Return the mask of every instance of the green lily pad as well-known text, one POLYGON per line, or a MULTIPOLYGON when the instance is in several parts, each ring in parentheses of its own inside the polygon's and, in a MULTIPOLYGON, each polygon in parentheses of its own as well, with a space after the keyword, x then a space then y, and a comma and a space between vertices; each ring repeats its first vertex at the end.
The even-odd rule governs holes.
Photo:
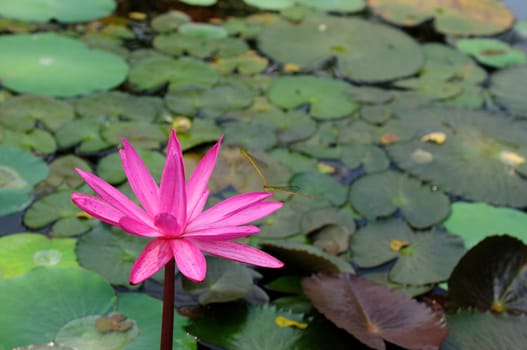
POLYGON ((283 239, 303 232, 301 225, 302 218, 306 210, 305 203, 298 201, 290 201, 277 212, 272 215, 260 220, 258 223, 261 229, 256 238, 267 239, 283 239))
POLYGON ((241 83, 233 82, 231 83, 227 82, 209 88, 193 86, 177 86, 171 87, 169 91, 165 96, 165 101, 169 109, 176 113, 188 116, 193 116, 200 112, 205 116, 215 118, 229 111, 246 108, 251 105, 255 95, 254 91, 241 83))
POLYGON ((183 289, 188 293, 198 296, 199 303, 203 305, 232 301, 240 299, 247 295, 250 291, 253 285, 253 279, 257 273, 251 270, 245 265, 235 262, 210 256, 207 256, 207 274, 205 280, 200 283, 195 283, 187 279, 183 279, 183 289))
POLYGON ((70 155, 59 156, 52 161, 49 167, 49 174, 46 179, 37 186, 38 189, 61 188, 66 188, 68 189, 77 188, 85 183, 75 170, 76 167, 86 171, 91 171, 91 167, 86 160, 70 154, 70 155))
POLYGON ((401 142, 390 145, 387 148, 389 154, 399 167, 416 176, 437 186, 442 190, 456 194, 470 200, 481 201, 497 205, 523 207, 527 205, 527 185, 521 173, 525 172, 523 164, 527 158, 527 145, 525 135, 525 125, 489 112, 472 110, 447 108, 424 108, 416 110, 408 110, 398 114, 406 128, 413 131, 415 135, 409 142, 401 142), (433 133, 441 133, 445 138, 443 143, 422 141, 423 138, 433 133))
POLYGON ((211 64, 211 66, 219 71, 223 75, 229 75, 236 71, 241 74, 248 75, 256 74, 262 72, 268 65, 268 59, 259 55, 253 51, 248 51, 239 55, 231 57, 219 58, 215 59, 211 64))
POLYGON ((351 13, 356 12, 363 10, 366 5, 363 0, 328 0, 323 2, 316 0, 296 0, 295 2, 300 5, 307 6, 327 11, 331 11, 351 13))
POLYGON ((342 184, 332 177, 326 174, 321 173, 317 171, 309 171, 295 174, 289 183, 301 189, 302 193, 313 196, 315 200, 319 201, 322 200, 326 200, 335 205, 342 205, 346 200, 348 191, 348 187, 342 184))
POLYGON ((0 145, 0 215, 10 214, 22 209, 30 203, 33 186, 43 180, 48 174, 48 168, 45 162, 26 151, 16 148, 0 145))
POLYGON ((85 232, 98 223, 96 220, 82 218, 78 216, 81 212, 71 201, 71 191, 62 191, 49 194, 39 199, 31 205, 25 213, 23 219, 25 225, 30 228, 35 229, 41 228, 51 224, 53 224, 50 230, 50 235, 57 237, 74 236, 85 232), (61 221, 68 222, 60 224, 61 221))
POLYGON ((321 159, 332 159, 336 160, 340 158, 342 154, 342 147, 337 144, 337 140, 340 130, 333 122, 318 123, 318 129, 309 139, 294 143, 290 146, 294 151, 312 156, 313 157, 321 159))
POLYGON ((450 315, 446 315, 446 321, 449 328, 449 334, 441 348, 445 350, 472 349, 520 349, 524 346, 526 335, 527 317, 523 315, 521 316, 497 315, 469 310, 450 315))
POLYGON ((527 57, 525 53, 520 50, 511 48, 507 43, 494 39, 472 38, 474 39, 462 39, 457 41, 456 45, 459 50, 465 53, 473 56, 481 63, 491 67, 502 68, 510 65, 527 63, 527 57))
POLYGON ((450 215, 443 224, 447 230, 460 236, 464 239, 466 248, 471 248, 488 236, 502 233, 506 233, 519 239, 527 244, 527 214, 521 211, 509 208, 492 206, 484 203, 477 203, 457 202, 452 204, 452 211, 450 215))
POLYGON ((302 232, 307 233, 311 233, 324 227, 330 225, 337 225, 343 228, 349 234, 353 234, 355 231, 355 223, 351 209, 348 207, 339 208, 323 207, 312 208, 302 213, 301 228, 302 232))
POLYGON ((335 79, 310 76, 291 76, 289 77, 281 77, 274 80, 268 92, 268 97, 273 104, 286 109, 292 109, 300 106, 303 104, 309 104, 310 108, 310 113, 313 117, 321 119, 332 119, 344 117, 352 114, 360 107, 357 103, 350 101, 349 94, 349 84, 335 79))
POLYGON ((6 129, 0 132, 0 142, 5 145, 17 148, 21 148, 29 150, 36 154, 43 154, 48 155, 55 152, 57 146, 53 137, 49 132, 39 129, 34 129, 28 132, 17 132, 6 129))
POLYGON ((155 48, 161 52, 174 56, 180 56, 185 53, 198 58, 217 57, 230 57, 237 56, 249 50, 248 46, 242 39, 230 37, 219 38, 202 36, 198 36, 191 34, 183 34, 180 27, 180 32, 174 33, 161 34, 155 38, 153 44, 155 48))
POLYGON ((490 91, 496 100, 498 104, 505 107, 512 113, 522 118, 527 118, 527 102, 524 97, 527 93, 527 88, 524 83, 527 78, 527 67, 523 66, 516 66, 497 71, 491 76, 490 85, 490 91))
POLYGON ((55 132, 55 137, 60 149, 66 149, 77 145, 76 151, 80 154, 88 154, 95 153, 110 148, 112 145, 104 140, 102 138, 100 131, 102 124, 98 118, 84 118, 82 119, 76 119, 66 123, 55 132))
POLYGON ((435 230, 421 233, 415 233, 402 221, 395 219, 371 222, 365 227, 354 234, 351 241, 351 254, 355 263, 361 267, 374 267, 396 259, 396 261, 389 273, 390 280, 401 284, 424 285, 447 280, 454 267, 465 252, 463 241, 458 237, 445 232, 435 230))
POLYGON ((489 236, 466 253, 456 266, 448 281, 448 307, 454 309, 476 308, 482 311, 492 311, 496 313, 527 314, 527 299, 525 273, 525 262, 527 258, 527 246, 519 240, 510 236, 504 235, 502 236, 489 236))
POLYGON ((182 2, 190 5, 203 6, 210 6, 215 4, 217 0, 179 0, 182 2))
POLYGON ((154 30, 158 32, 166 32, 175 31, 183 24, 190 22, 192 18, 185 13, 180 11, 176 11, 172 10, 161 14, 152 19, 151 25, 154 30))
POLYGON ((83 117, 97 118, 95 117, 119 118, 127 120, 152 121, 158 118, 162 111, 163 107, 163 102, 160 98, 147 96, 138 97, 117 91, 113 91, 105 93, 92 95, 80 98, 75 104, 77 112, 83 117))
POLYGON ((344 165, 351 169, 354 169, 361 166, 366 173, 380 172, 389 168, 390 162, 385 152, 380 148, 374 145, 370 145, 356 144, 357 145, 346 146, 342 147, 342 151, 341 160, 344 165))
MULTIPOLYGON (((119 184, 125 181, 127 178, 122 167, 116 167, 116 164, 121 164, 121 159, 117 151, 107 155, 100 159, 96 169, 96 174, 111 184, 119 184)), ((158 152, 154 151, 137 148, 136 150, 154 178, 159 180, 161 178, 161 174, 165 161, 165 156, 158 152)))
POLYGON ((273 147, 277 144, 277 138, 274 132, 271 128, 258 124, 244 124, 236 122, 222 124, 225 134, 225 144, 227 145, 239 147, 245 149, 265 151, 273 147))
POLYGON ((87 33, 78 38, 83 42, 90 48, 95 49, 99 49, 103 51, 111 53, 123 58, 123 59, 127 59, 130 52, 126 47, 124 47, 122 38, 115 36, 111 36, 107 34, 100 32, 94 33, 87 33))
POLYGON ((137 61, 131 67, 128 79, 134 89, 144 90, 155 89, 169 82, 173 87, 177 86, 190 85, 209 87, 215 84, 219 78, 218 72, 205 63, 194 59, 188 58, 173 59, 168 57, 160 56, 162 57, 151 57, 137 61))
POLYGON ((449 214, 450 208, 450 203, 448 197, 441 192, 432 190, 429 186, 424 185, 419 181, 397 172, 389 171, 388 172, 378 173, 365 176, 359 179, 352 184, 350 194, 350 200, 354 208, 356 209, 367 218, 372 219, 391 215, 399 209, 406 220, 413 226, 419 228, 423 228, 431 226, 442 221, 449 214))
POLYGON ((33 130, 37 121, 42 123, 46 128, 52 131, 56 130, 69 121, 73 120, 75 115, 73 107, 69 103, 48 97, 29 95, 22 95, 13 97, 0 104, 0 124, 9 129, 20 131, 28 131, 33 130))
POLYGON ((45 235, 30 233, 16 233, 0 238, 0 279, 23 275, 37 266, 54 267, 78 267, 74 250, 76 240, 67 238, 63 239, 48 239, 45 235))
POLYGON ((227 31, 229 35, 233 36, 237 36, 248 39, 253 39, 259 35, 262 30, 264 26, 257 13, 255 16, 241 17, 231 17, 227 18, 223 25, 227 31))
POLYGON ((118 230, 112 231, 103 226, 98 226, 78 239, 76 252, 80 265, 99 274, 112 284, 116 285, 129 286, 129 277, 131 268, 134 262, 142 251, 147 243, 144 238, 131 235, 118 230))
POLYGON ((204 38, 219 39, 226 38, 228 35, 227 30, 221 26, 212 24, 202 23, 188 22, 181 25, 178 30, 181 34, 191 36, 197 38, 204 38))
POLYGON ((394 282, 390 279, 389 272, 381 271, 379 272, 370 272, 360 275, 364 278, 398 291, 407 296, 411 298, 422 295, 432 290, 435 286, 435 284, 414 285, 406 284, 402 284, 394 282))
POLYGON ((432 0, 425 2, 418 0, 368 0, 368 4, 373 12, 389 22, 406 26, 414 26, 420 24, 429 19, 435 19, 434 26, 441 33, 460 36, 477 35, 491 35, 503 32, 512 27, 514 20, 514 15, 503 3, 493 0, 460 0, 452 1, 432 0))
MULTIPOLYGON (((122 349, 126 350, 141 350, 159 347, 160 339, 162 312, 162 301, 144 294, 132 293, 124 293, 118 295, 118 311, 130 319, 134 320, 139 329, 140 333, 132 342, 122 349)), ((196 350, 197 346, 195 341, 182 328, 188 324, 188 318, 182 316, 177 313, 174 314, 173 344, 173 348, 179 350, 196 350)))
POLYGON ((183 150, 187 150, 199 145, 213 142, 217 141, 222 134, 222 130, 215 124, 213 120, 209 119, 194 119, 190 128, 188 131, 180 132, 178 133, 178 137, 180 141, 183 150))
POLYGON ((347 331, 369 347, 377 349, 387 349, 384 340, 407 349, 437 349, 447 335, 448 332, 441 315, 435 313, 422 304, 382 285, 348 273, 342 273, 337 275, 330 275, 319 274, 306 278, 302 282, 305 294, 312 302, 315 308, 338 327, 347 331))
POLYGON ((108 16, 115 10, 116 4, 114 0, 95 0, 87 2, 83 1, 59 0, 48 1, 36 0, 31 0, 21 3, 15 0, 4 0, 0 5, 0 15, 8 18, 12 18, 25 21, 46 22, 54 19, 64 23, 81 22, 85 22, 108 16))
POLYGON ((104 140, 113 145, 120 145, 122 138, 126 138, 129 142, 135 146, 145 148, 158 148, 160 144, 167 141, 168 135, 159 124, 155 124, 144 122, 133 121, 131 122, 116 122, 104 125, 101 134, 104 140))
POLYGON ((12 349, 14 347, 48 342, 52 341, 63 326, 74 320, 78 320, 91 315, 105 314, 111 310, 115 302, 115 296, 111 286, 95 273, 79 268, 50 268, 38 267, 19 277, 7 279, 0 281, 0 301, 3 311, 3 317, 0 317, 0 339, 2 339, 2 350, 12 349))
POLYGON ((320 16, 311 16, 298 23, 293 23, 277 18, 265 27, 259 38, 259 47, 267 55, 284 64, 295 64, 304 69, 313 69, 331 57, 336 57, 338 70, 344 76, 356 81, 375 82, 390 80, 414 74, 419 70, 423 63, 423 56, 419 46, 413 39, 402 32, 381 24, 368 22, 355 18, 320 16))
POLYGON ((248 5, 256 7, 260 9, 269 10, 277 10, 287 8, 291 6, 295 3, 295 0, 244 0, 244 2, 248 5))
POLYGON ((53 33, 38 33, 36 34, 21 34, 4 36, 0 38, 0 50, 4 52, 3 60, 0 66, 0 77, 4 86, 20 93, 32 93, 42 95, 67 97, 86 94, 96 91, 107 90, 121 84, 125 79, 128 72, 128 67, 125 61, 119 57, 103 51, 88 48, 80 41, 53 33))
POLYGON ((311 170, 316 168, 318 162, 314 158, 301 154, 302 153, 292 151, 284 148, 275 148, 269 152, 270 155, 277 159, 283 164, 288 166, 294 172, 303 172, 311 170))
POLYGON ((310 273, 323 272, 327 273, 350 272, 354 272, 353 267, 349 263, 342 259, 327 253, 323 251, 319 248, 314 246, 292 241, 277 241, 267 241, 262 243, 263 248, 272 255, 283 261, 288 269, 297 270, 306 273, 310 273))

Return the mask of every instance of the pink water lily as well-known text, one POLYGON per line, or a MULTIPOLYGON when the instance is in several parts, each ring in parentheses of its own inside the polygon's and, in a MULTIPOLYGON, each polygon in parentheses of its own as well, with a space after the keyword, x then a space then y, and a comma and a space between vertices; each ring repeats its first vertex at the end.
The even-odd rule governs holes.
POLYGON ((131 187, 142 206, 138 205, 118 190, 97 176, 79 169, 75 169, 98 196, 94 196, 81 193, 72 193, 72 200, 78 207, 99 220, 121 228, 128 233, 153 239, 145 248, 133 265, 130 275, 130 283, 139 284, 157 272, 173 258, 180 272, 193 281, 202 282, 206 275, 206 261, 202 252, 228 259, 264 267, 279 268, 284 264, 268 254, 233 240, 259 232, 258 227, 246 224, 266 216, 281 208, 282 203, 274 201, 266 201, 272 194, 265 192, 252 192, 234 196, 204 210, 210 192, 206 187, 215 165, 221 144, 221 138, 216 144, 202 159, 189 179, 185 181, 185 172, 181 147, 174 130, 170 135, 166 159, 159 187, 134 148, 124 138, 122 142, 124 147, 120 151, 123 167, 131 187))

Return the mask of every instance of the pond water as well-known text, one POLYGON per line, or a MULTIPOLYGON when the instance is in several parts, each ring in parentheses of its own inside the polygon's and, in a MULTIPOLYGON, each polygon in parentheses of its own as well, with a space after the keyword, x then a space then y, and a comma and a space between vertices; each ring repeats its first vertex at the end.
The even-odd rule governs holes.
MULTIPOLYGON (((0 309, 9 307, 10 320, 0 315, 0 350, 28 344, 54 341, 76 346, 93 337, 99 349, 145 349, 158 339, 162 272, 134 288, 128 282, 130 270, 147 241, 95 221, 70 202, 71 192, 90 192, 73 169, 77 167, 92 171, 133 199, 117 150, 124 136, 136 147, 156 180, 161 178, 169 130, 175 128, 183 145, 187 178, 205 152, 224 133, 223 145, 210 184, 209 206, 242 192, 271 191, 284 205, 280 211, 255 223, 262 229, 242 242, 259 247, 287 263, 283 270, 259 269, 207 256, 208 274, 204 284, 195 284, 177 274, 177 304, 186 317, 176 316, 176 339, 183 349, 196 349, 196 343, 182 329, 214 348, 247 349, 262 344, 262 349, 348 349, 350 344, 378 348, 385 340, 404 348, 414 346, 412 334, 391 335, 378 327, 389 320, 373 319, 367 330, 339 317, 339 307, 364 316, 385 315, 388 308, 404 323, 420 317, 426 344, 437 348, 447 335, 440 323, 447 299, 456 307, 474 306, 495 312, 527 313, 501 300, 473 300, 461 291, 522 286, 513 273, 527 248, 524 228, 527 224, 527 89, 527 36, 511 28, 513 21, 507 10, 495 4, 486 5, 484 22, 469 10, 491 1, 473 2, 466 12, 442 19, 444 8, 424 15, 420 9, 404 8, 403 14, 392 11, 385 1, 370 1, 370 9, 360 0, 336 1, 326 5, 308 0, 289 0, 291 7, 269 12, 258 8, 275 2, 225 1, 208 8, 171 1, 121 1, 114 15, 102 19, 90 2, 84 12, 95 11, 92 19, 79 20, 74 9, 53 15, 60 21, 1 22, 0 49, 8 58, 0 66, 0 171, 0 183, 10 187, 0 192, 0 234, 0 309), (22 335, 29 316, 40 317, 50 309, 59 311, 54 320, 39 319, 45 331, 22 335), (494 280, 503 276, 500 286, 479 285, 477 281, 494 280), (341 290, 353 290, 354 310, 341 290), (41 298, 34 304, 33 286, 38 284, 41 298), (414 300, 423 301, 437 312, 432 314, 414 300), (518 238, 488 237, 503 232, 518 238), (419 24, 420 16, 437 18, 419 24), (88 306, 78 302, 92 295, 88 306), (99 331, 100 322, 106 322, 107 331, 99 331), (339 273, 340 278, 315 273, 339 273), (20 293, 20 303, 8 305, 20 293)), ((447 310, 447 324, 452 333, 443 344, 444 349, 468 348, 474 334, 491 334, 504 349, 524 343, 524 333, 490 314, 463 311, 458 315, 447 310), (507 332, 497 336, 487 329, 503 329, 507 332)), ((527 3, 522 0, 504 0, 519 20, 527 20, 527 3)), ((523 327, 525 320, 510 315, 510 319, 523 327)))

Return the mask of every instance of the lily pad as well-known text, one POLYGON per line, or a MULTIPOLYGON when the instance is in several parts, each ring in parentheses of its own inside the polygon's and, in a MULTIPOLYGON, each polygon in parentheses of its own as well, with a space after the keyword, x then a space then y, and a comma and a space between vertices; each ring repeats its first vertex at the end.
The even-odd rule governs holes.
POLYGON ((95 273, 79 268, 50 268, 38 267, 20 277, 7 279, 0 281, 0 303, 2 307, 4 317, 0 317, 0 336, 3 345, 2 350, 32 344, 44 343, 52 341, 63 326, 74 320, 78 320, 91 315, 101 315, 110 311, 115 304, 115 296, 111 286, 95 273), (29 323, 38 326, 28 327, 29 323))
POLYGON ((474 56, 478 62, 491 67, 502 68, 510 65, 527 63, 527 57, 525 53, 520 50, 514 49, 504 42, 494 39, 472 38, 474 39, 462 39, 457 41, 456 45, 459 50, 467 54, 474 56))
POLYGON ((260 124, 244 124, 236 122, 222 124, 225 134, 225 144, 227 145, 239 147, 245 149, 264 151, 274 147, 277 143, 277 138, 273 129, 260 124))
POLYGON ((491 35, 506 31, 513 26, 514 15, 503 3, 493 0, 432 0, 424 2, 417 0, 368 0, 368 4, 375 14, 392 23, 408 26, 414 26, 434 18, 434 25, 437 30, 444 34, 463 36, 474 35, 491 35))
POLYGON ((36 121, 41 122, 48 130, 55 131, 63 125, 74 118, 74 109, 69 103, 48 97, 29 95, 21 95, 9 99, 0 104, 0 124, 10 129, 18 131, 29 131, 35 128, 36 121))
POLYGON ((182 149, 187 150, 196 146, 207 143, 211 143, 217 141, 222 134, 222 130, 215 124, 213 120, 209 119, 197 119, 196 117, 193 121, 191 126, 189 130, 182 132, 178 132, 178 137, 180 141, 182 149))
POLYGON ((463 241, 458 237, 445 232, 434 230, 422 233, 415 233, 402 221, 395 219, 372 222, 354 234, 351 241, 351 254, 355 263, 361 267, 365 268, 378 266, 393 260, 397 260, 389 272, 390 280, 402 284, 422 285, 446 281, 457 263, 465 251, 463 241))
MULTIPOLYGON (((122 161, 118 152, 114 152, 100 159, 96 169, 97 175, 111 184, 119 184, 123 182, 127 179, 122 167, 115 167, 122 161)), ((158 180, 161 178, 161 174, 165 161, 165 156, 158 152, 137 148, 136 150, 154 178, 158 180)))
POLYGON ((325 200, 335 205, 342 205, 346 200, 348 191, 348 187, 342 184, 332 177, 317 171, 309 171, 307 172, 298 173, 293 176, 290 182, 291 185, 299 188, 304 194, 313 196, 316 201, 325 200))
POLYGON ((4 0, 0 5, 0 15, 8 18, 12 18, 25 21, 46 22, 52 19, 65 23, 80 22, 86 22, 110 15, 116 9, 116 4, 114 0, 99 0, 87 1, 55 0, 51 1, 31 0, 21 3, 15 0, 4 0))
POLYGON ((365 176, 352 183, 350 194, 350 200, 354 208, 356 209, 367 218, 371 219, 389 216, 395 213, 399 209, 406 220, 413 226, 419 228, 423 228, 431 226, 442 221, 449 214, 450 208, 450 203, 448 197, 441 192, 433 191, 430 186, 424 185, 420 182, 401 173, 389 171, 388 172, 378 173, 365 176))
POLYGON ((129 276, 132 265, 144 248, 146 243, 144 238, 139 237, 127 234, 119 230, 112 231, 101 225, 82 236, 78 241, 76 249, 76 253, 81 266, 96 272, 112 284, 116 285, 129 286, 129 276))
POLYGON ((296 0, 296 3, 300 5, 307 6, 327 11, 344 12, 349 13, 358 12, 364 9, 366 5, 363 0, 328 0, 324 1, 312 0, 296 0))
POLYGON ((488 236, 497 234, 506 233, 519 239, 527 244, 527 214, 522 211, 509 208, 492 206, 484 203, 477 203, 457 202, 452 204, 452 210, 451 214, 443 224, 449 231, 458 235, 464 239, 466 248, 471 248, 488 236))
POLYGON ((211 64, 211 66, 219 71, 223 75, 228 75, 234 72, 238 72, 241 74, 250 75, 259 73, 263 71, 268 65, 268 61, 265 57, 259 56, 255 51, 247 51, 239 55, 231 57, 219 58, 215 59, 211 64))
POLYGON ((416 301, 386 287, 363 278, 348 274, 342 273, 336 276, 331 276, 320 274, 304 279, 302 284, 306 295, 317 309, 337 326, 344 329, 369 347, 376 349, 387 349, 384 340, 408 349, 437 349, 447 335, 447 329, 441 316, 416 301))
MULTIPOLYGON (((118 311, 130 319, 134 320, 139 329, 140 333, 133 341, 132 343, 127 345, 123 350, 141 350, 159 347, 162 315, 162 301, 144 294, 132 293, 123 293, 118 295, 118 311)), ((183 350, 196 350, 197 346, 196 341, 192 338, 182 328, 188 324, 188 318, 175 313, 174 316, 174 327, 173 332, 174 336, 173 343, 174 349, 183 350)))
POLYGON ((349 263, 342 259, 334 256, 323 251, 319 248, 314 246, 292 241, 279 240, 264 242, 262 245, 265 250, 285 263, 288 269, 297 270, 306 273, 310 273, 323 272, 327 273, 350 272, 354 272, 353 268, 349 263))
POLYGON ((310 108, 310 113, 313 117, 321 119, 330 119, 341 118, 350 115, 359 108, 358 104, 350 100, 349 95, 350 86, 346 83, 335 79, 310 76, 292 76, 290 77, 281 77, 274 80, 268 92, 268 97, 270 101, 280 107, 287 109, 292 109, 300 106, 304 104, 309 104, 310 108))
MULTIPOLYGON (((216 57, 231 57, 240 55, 249 50, 248 45, 242 39, 230 37, 210 37, 198 35, 194 35, 189 33, 185 34, 181 33, 181 27, 180 32, 164 34, 157 36, 154 40, 153 44, 155 48, 161 52, 174 56, 180 56, 186 53, 191 56, 199 58, 216 57)), ((222 33, 227 34, 223 30, 222 33)))
POLYGON ((527 66, 516 66, 501 70, 498 71, 491 76, 490 85, 490 91, 496 100, 498 104, 505 107, 512 113, 522 118, 527 118, 527 102, 524 97, 527 95, 527 88, 524 83, 527 78, 527 66))
POLYGON ((13 131, 7 129, 2 130, 4 131, 0 131, 0 141, 3 145, 30 150, 35 154, 48 155, 55 152, 57 146, 53 137, 49 132, 39 129, 34 129, 26 133, 13 131))
POLYGON ((129 120, 146 121, 153 121, 157 119, 161 113, 163 108, 163 102, 160 98, 147 96, 143 96, 139 97, 117 91, 114 91, 105 93, 92 95, 81 98, 75 102, 75 106, 78 113, 83 117, 88 117, 92 118, 101 117, 129 120))
POLYGON ((527 145, 525 135, 525 125, 496 114, 482 111, 447 108, 424 108, 417 110, 408 110, 398 114, 406 128, 414 131, 415 135, 411 141, 392 144, 387 147, 388 153, 399 167, 424 180, 431 182, 441 190, 453 193, 468 199, 506 206, 523 207, 527 205, 527 183, 522 175, 525 159, 527 159, 527 145), (422 136, 441 131, 447 137, 443 144, 421 141, 422 136))
POLYGON ((30 203, 33 186, 43 180, 48 174, 48 168, 45 162, 26 151, 16 148, 0 145, 0 215, 10 214, 22 209, 30 203))
POLYGON ((165 84, 170 83, 173 87, 177 86, 190 85, 205 87, 209 87, 215 84, 219 78, 218 72, 205 63, 194 59, 188 58, 173 59, 169 57, 160 56, 162 57, 152 57, 140 60, 134 63, 131 67, 128 79, 134 89, 145 90, 158 88, 165 84))
POLYGON ((107 90, 121 84, 125 79, 128 72, 128 67, 125 61, 119 57, 104 51, 87 48, 81 41, 53 33, 38 33, 36 34, 24 34, 1 36, 0 41, 0 50, 4 52, 3 58, 0 66, 0 78, 6 87, 20 93, 30 93, 42 95, 66 97, 86 94, 96 91, 107 90))
POLYGON ((350 169, 354 169, 361 166, 366 173, 374 173, 389 169, 390 161, 385 152, 380 148, 374 145, 356 144, 342 147, 342 154, 341 159, 342 163, 350 169))
POLYGON ((183 287, 186 292, 198 296, 199 303, 203 305, 232 301, 240 299, 248 294, 253 286, 253 279, 257 273, 251 270, 245 265, 239 263, 210 256, 207 256, 207 274, 205 280, 201 283, 195 283, 187 279, 183 279, 183 287))
POLYGON ((53 224, 50 230, 50 235, 57 237, 72 236, 86 232, 92 227, 97 224, 97 221, 86 218, 79 217, 80 211, 71 201, 71 191, 61 191, 52 193, 45 196, 36 201, 25 213, 23 219, 25 225, 30 228, 35 229, 41 228, 51 224, 53 224))
POLYGON ((251 6, 258 7, 256 8, 267 10, 278 10, 290 7, 291 6, 295 3, 295 0, 244 0, 245 3, 251 6))
POLYGON ((48 239, 45 235, 30 233, 16 233, 0 238, 0 279, 23 275, 37 266, 54 267, 78 267, 74 250, 76 240, 67 238, 63 239, 48 239))
POLYGON ((151 25, 154 30, 158 32, 166 32, 175 31, 183 24, 190 22, 191 18, 186 13, 179 11, 175 11, 173 10, 159 15, 152 19, 151 25))
POLYGON ((496 315, 489 313, 483 313, 472 310, 473 311, 462 311, 458 313, 446 316, 446 321, 449 328, 449 334, 445 341, 442 345, 441 349, 446 350, 471 349, 520 349, 524 346, 526 337, 527 317, 523 316, 496 315))
POLYGON ((204 38, 219 39, 226 38, 228 35, 226 29, 221 26, 212 24, 204 23, 188 22, 181 25, 178 30, 181 34, 198 38, 204 38))
POLYGON ((259 38, 259 47, 267 55, 284 64, 294 64, 303 69, 313 69, 332 57, 336 57, 337 67, 340 73, 346 77, 356 81, 373 82, 386 81, 411 75, 417 72, 423 63, 423 56, 419 46, 413 39, 402 32, 384 25, 353 18, 322 16, 311 16, 298 23, 292 23, 277 17, 266 26, 259 38))
POLYGON ((60 149, 66 149, 77 145, 77 150, 79 154, 86 154, 95 153, 110 148, 112 145, 104 140, 102 138, 100 131, 102 124, 98 118, 85 118, 81 119, 76 119, 66 123, 54 133, 60 149))
POLYGON ((155 124, 144 122, 132 121, 134 122, 117 122, 105 125, 103 128, 101 133, 104 140, 113 145, 120 145, 122 138, 126 138, 131 143, 135 146, 146 148, 158 148, 162 142, 166 142, 167 136, 160 124, 155 124))
POLYGON ((525 264, 527 257, 527 246, 518 239, 506 236, 490 236, 479 243, 465 254, 453 271, 448 281, 448 306, 455 309, 462 308, 474 308, 484 311, 492 311, 496 313, 527 314, 527 302, 525 264))
POLYGON ((75 168, 79 168, 89 172, 92 169, 86 160, 70 154, 70 155, 59 156, 52 161, 49 167, 49 174, 45 180, 37 186, 38 189, 61 188, 66 188, 68 189, 77 188, 84 183, 81 177, 76 173, 75 168))

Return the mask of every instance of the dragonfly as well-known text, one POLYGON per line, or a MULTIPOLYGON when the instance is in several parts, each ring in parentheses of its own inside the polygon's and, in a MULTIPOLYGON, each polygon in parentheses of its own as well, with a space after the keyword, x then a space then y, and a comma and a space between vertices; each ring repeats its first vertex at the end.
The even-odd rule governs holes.
POLYGON ((241 148, 240 152, 247 160, 255 170, 262 181, 264 191, 271 192, 280 192, 292 195, 297 195, 309 199, 313 199, 313 196, 296 192, 295 192, 291 186, 274 186, 269 184, 265 176, 255 160, 245 149, 241 148))

